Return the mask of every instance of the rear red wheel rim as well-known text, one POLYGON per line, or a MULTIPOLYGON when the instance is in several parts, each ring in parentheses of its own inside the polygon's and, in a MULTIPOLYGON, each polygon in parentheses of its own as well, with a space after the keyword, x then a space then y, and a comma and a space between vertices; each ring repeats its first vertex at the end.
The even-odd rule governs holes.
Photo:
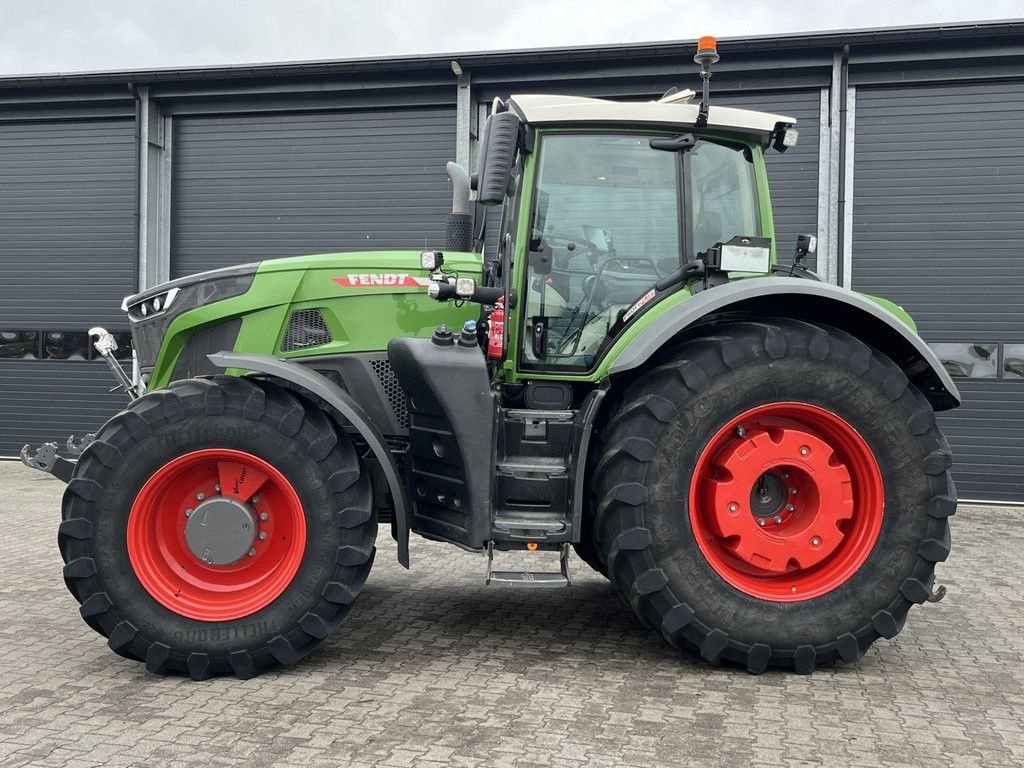
POLYGON ((884 504, 884 487, 878 464, 871 449, 854 427, 832 411, 807 403, 781 402, 758 406, 734 418, 716 432, 697 461, 689 496, 690 521, 700 550, 714 571, 732 586, 751 596, 777 602, 796 602, 824 595, 847 582, 870 555, 881 529, 884 504))
POLYGON ((132 505, 127 524, 127 549, 132 568, 143 587, 160 604, 181 616, 206 621, 227 621, 250 615, 272 603, 291 583, 302 561, 306 539, 306 521, 298 494, 282 473, 266 461, 245 451, 218 448, 199 450, 182 455, 163 465, 146 481, 132 505), (235 508, 244 508, 254 521, 251 548, 235 562, 217 565, 205 562, 192 551, 186 538, 186 523, 199 505, 217 500, 233 502, 235 508))

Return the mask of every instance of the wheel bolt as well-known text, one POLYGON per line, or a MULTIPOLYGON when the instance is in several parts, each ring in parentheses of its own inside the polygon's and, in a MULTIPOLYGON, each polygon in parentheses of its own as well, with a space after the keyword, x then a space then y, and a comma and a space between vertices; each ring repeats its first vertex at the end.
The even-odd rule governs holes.
POLYGON ((221 490, 221 488, 219 484, 217 485, 215 485, 215 492, 219 493, 221 490))
POLYGON ((204 494, 200 492, 196 494, 196 496, 197 500, 201 501, 205 499, 205 494, 204 494))
POLYGON ((763 527, 765 524, 765 519, 763 518, 758 518, 757 523, 758 525, 763 527))
POLYGON ((261 521, 266 521, 269 517, 268 513, 264 512, 262 512, 259 517, 261 521))
POLYGON ((802 446, 799 451, 799 452, 801 456, 805 456, 809 455, 810 451, 810 449, 806 446, 802 446))
POLYGON ((186 509, 185 513, 186 517, 190 516, 192 515, 194 510, 190 508, 188 509, 186 509))
POLYGON ((816 536, 811 539, 811 545, 815 547, 820 546, 822 540, 818 537, 816 536))
POLYGON ((738 511, 738 505, 735 503, 731 503, 727 506, 729 511, 734 513, 738 511))
POLYGON ((789 493, 792 495, 796 495, 798 492, 796 488, 791 487, 790 489, 789 487, 789 493))
POLYGON ((259 503, 260 498, 259 495, 254 495, 251 500, 251 504, 252 502, 254 504, 259 503))
POLYGON ((249 556, 255 556, 256 552, 255 548, 251 548, 248 553, 249 556))
POLYGON ((790 476, 788 472, 782 472, 780 476, 784 479, 789 479, 790 476))
POLYGON ((778 515, 774 516, 774 521, 777 525, 782 523, 782 517, 778 515))
POLYGON ((743 425, 739 425, 736 429, 736 434, 740 437, 746 436, 745 435, 747 431, 746 429, 743 425))
POLYGON ((785 508, 785 510, 790 512, 794 511, 795 508, 793 504, 787 504, 785 508))
POLYGON ((263 540, 267 538, 267 534, 265 531, 261 531, 258 535, 259 539, 263 540))

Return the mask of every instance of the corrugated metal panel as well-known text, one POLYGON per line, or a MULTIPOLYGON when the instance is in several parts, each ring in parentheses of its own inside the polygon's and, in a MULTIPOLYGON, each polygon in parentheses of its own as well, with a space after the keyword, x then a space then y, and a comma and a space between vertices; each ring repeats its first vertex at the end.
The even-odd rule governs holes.
POLYGON ((70 433, 79 437, 96 430, 115 413, 128 405, 124 394, 109 392, 115 381, 104 362, 52 361, 20 361, 0 360, 0 457, 17 456, 23 444, 56 441, 61 448, 70 433))
MULTIPOLYGON (((0 125, 0 282, 0 329, 84 331, 94 324, 105 324, 112 330, 128 330, 119 306, 123 296, 133 292, 136 229, 134 215, 134 122, 125 120, 76 121, 0 125)), ((81 434, 99 427, 125 400, 106 393, 114 383, 104 364, 98 362, 0 359, 0 456, 14 456, 25 441, 62 440, 71 432, 81 434)))
POLYGON ((453 108, 411 108, 386 110, 242 115, 177 118, 174 124, 172 270, 174 276, 255 260, 322 252, 400 248, 443 247, 446 217, 451 207, 451 191, 443 166, 455 154, 455 113, 453 108))
MULTIPOLYGON (((853 288, 896 300, 913 315, 928 342, 991 342, 1024 343, 1024 135, 1024 82, 944 87, 858 88, 856 96, 856 134, 854 176, 853 288)), ((1024 387, 1019 380, 957 379, 965 399, 963 409, 940 417, 954 447, 959 491, 963 497, 1024 500, 1024 387)))
POLYGON ((900 302, 915 318, 927 341, 1024 341, 1024 158, 1024 82, 934 88, 858 89, 856 97, 856 134, 854 176, 853 280, 856 290, 879 293, 900 302))
POLYGON ((957 383, 965 402, 961 408, 939 414, 939 423, 950 442, 954 457, 954 475, 959 496, 966 499, 1021 502, 1024 498, 1024 380, 961 379, 957 383))
POLYGON ((134 123, 120 120, 11 124, 0 124, 0 261, 0 328, 40 328, 87 329, 90 323, 127 324, 120 308, 121 298, 133 291, 136 228, 134 217, 134 123))

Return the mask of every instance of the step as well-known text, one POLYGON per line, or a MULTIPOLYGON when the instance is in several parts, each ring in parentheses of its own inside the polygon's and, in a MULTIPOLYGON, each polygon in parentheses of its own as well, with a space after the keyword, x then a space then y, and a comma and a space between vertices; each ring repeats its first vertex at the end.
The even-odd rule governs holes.
POLYGON ((517 587, 542 588, 553 588, 569 586, 570 582, 567 577, 559 573, 516 571, 493 571, 488 576, 487 585, 496 584, 517 587))
POLYGON ((565 475, 568 471, 565 462, 561 457, 510 457, 496 463, 496 472, 511 475, 521 475, 525 474, 550 476, 565 475))
POLYGON ((495 584, 516 587, 539 588, 548 588, 565 587, 571 585, 571 579, 568 568, 569 544, 563 544, 559 551, 559 572, 511 571, 493 571, 494 547, 494 542, 489 542, 487 550, 487 567, 485 585, 495 584))
POLYGON ((493 522, 493 529, 505 532, 518 531, 533 531, 551 534, 564 532, 568 526, 563 519, 552 519, 546 520, 534 518, 516 518, 505 516, 496 516, 493 522))

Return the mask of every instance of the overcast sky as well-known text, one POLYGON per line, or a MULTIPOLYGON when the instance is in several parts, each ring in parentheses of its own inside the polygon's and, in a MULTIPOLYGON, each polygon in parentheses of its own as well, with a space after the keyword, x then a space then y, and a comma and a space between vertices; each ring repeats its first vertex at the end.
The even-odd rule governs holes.
POLYGON ((10 74, 250 63, 682 39, 690 39, 702 34, 730 36, 1015 18, 1024 15, 1020 0, 831 0, 729 0, 722 2, 686 2, 682 0, 519 0, 512 3, 476 0, 162 0, 0 0, 0 75, 10 74))

